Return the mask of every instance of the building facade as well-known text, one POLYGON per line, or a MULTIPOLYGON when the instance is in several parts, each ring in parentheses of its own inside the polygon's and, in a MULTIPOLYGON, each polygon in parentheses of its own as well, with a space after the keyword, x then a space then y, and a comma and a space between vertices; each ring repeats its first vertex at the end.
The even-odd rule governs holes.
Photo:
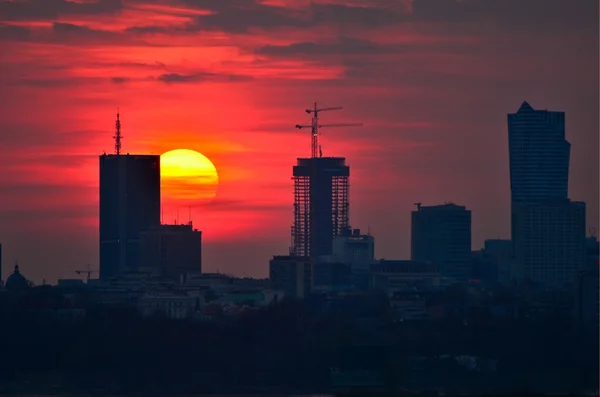
POLYGON ((571 144, 565 139, 565 112, 560 112, 534 109, 525 101, 516 113, 508 115, 508 128, 510 167, 511 205, 511 230, 515 259, 513 277, 518 283, 526 278, 546 288, 562 288, 575 282, 578 272, 582 270, 585 263, 585 204, 569 201, 568 189, 570 152, 571 144))
POLYGON ((508 115, 508 125, 511 201, 516 202, 549 199, 568 199, 568 185, 570 150, 570 144, 565 138, 565 113, 561 112, 542 110, 535 110, 525 101, 516 113, 508 115))
POLYGON ((333 241, 332 256, 332 260, 350 265, 352 272, 368 272, 370 265, 375 261, 374 244, 374 237, 369 234, 365 235, 360 233, 360 229, 347 230, 340 236, 336 237, 333 241))
POLYGON ((419 204, 417 210, 411 213, 411 260, 419 262, 428 262, 433 264, 439 269, 441 276, 451 282, 467 282, 471 275, 471 211, 462 206, 450 203, 436 206, 423 206, 419 204))
POLYGON ((139 241, 141 232, 160 225, 160 155, 136 155, 104 154, 99 157, 100 182, 99 197, 100 279, 107 279, 126 271, 135 269, 139 261, 139 241))
POLYGON ((342 234, 349 226, 349 200, 348 196, 350 169, 345 163, 345 158, 331 157, 316 157, 314 158, 299 158, 296 166, 293 167, 294 192, 294 222, 291 233, 292 237, 290 252, 291 256, 317 258, 321 256, 328 256, 332 254, 333 239, 342 234))
POLYGON ((167 277, 179 279, 183 275, 189 273, 200 273, 202 269, 202 232, 194 228, 191 222, 189 224, 177 225, 161 225, 142 232, 140 235, 140 268, 145 268, 163 277, 167 277))
POLYGON ((284 291, 285 297, 292 298, 303 298, 311 292, 313 287, 313 283, 312 264, 310 259, 306 257, 282 256, 274 256, 269 263, 269 276, 271 289, 284 291))
POLYGON ((585 226, 586 209, 585 203, 566 200, 545 200, 537 202, 529 202, 515 203, 513 220, 515 229, 519 231, 514 246, 517 262, 513 279, 520 280, 527 279, 546 287, 557 288, 572 286, 579 272, 584 270, 587 260, 585 226))

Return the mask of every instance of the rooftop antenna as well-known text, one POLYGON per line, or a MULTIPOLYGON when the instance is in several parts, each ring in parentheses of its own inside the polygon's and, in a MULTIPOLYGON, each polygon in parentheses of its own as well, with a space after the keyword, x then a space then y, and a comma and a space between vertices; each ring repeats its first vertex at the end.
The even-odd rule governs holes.
POLYGON ((116 155, 120 155, 121 153, 121 148, 122 146, 121 141, 122 137, 121 132, 121 126, 119 108, 117 110, 117 116, 115 124, 115 137, 114 135, 115 143, 115 147, 114 145, 116 155))
POLYGON ((305 112, 309 114, 313 113, 312 122, 310 125, 303 125, 297 124, 295 127, 299 129, 306 128, 311 128, 311 157, 313 158, 322 157, 322 151, 318 141, 319 132, 319 128, 324 127, 343 127, 362 126, 362 123, 346 123, 324 124, 319 124, 319 120, 318 118, 319 112, 326 111, 340 110, 344 107, 330 107, 318 108, 316 101, 312 109, 306 109, 305 112))
POLYGON ((421 208, 422 203, 420 202, 415 203, 414 204, 417 208, 417 210, 420 210, 421 208))
POLYGON ((188 207, 188 221, 189 225, 192 225, 191 213, 191 209, 192 209, 191 205, 189 206, 188 207))

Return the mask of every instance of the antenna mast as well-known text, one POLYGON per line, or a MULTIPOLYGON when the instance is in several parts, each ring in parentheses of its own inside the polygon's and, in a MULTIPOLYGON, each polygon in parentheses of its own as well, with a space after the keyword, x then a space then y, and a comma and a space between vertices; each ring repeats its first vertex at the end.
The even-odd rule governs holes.
POLYGON ((121 153, 121 141, 122 137, 121 133, 121 129, 120 114, 118 109, 117 114, 117 116, 115 124, 115 134, 114 138, 115 140, 115 147, 114 145, 116 155, 120 155, 121 153))
POLYGON ((318 118, 319 112, 324 111, 340 110, 344 107, 332 107, 318 108, 316 101, 314 104, 314 108, 304 110, 309 114, 313 113, 312 121, 311 125, 303 125, 297 124, 296 128, 300 129, 305 128, 311 128, 311 157, 313 158, 322 157, 322 152, 321 147, 318 142, 319 128, 324 127, 341 127, 362 126, 362 123, 347 123, 325 124, 319 124, 319 120, 318 118))

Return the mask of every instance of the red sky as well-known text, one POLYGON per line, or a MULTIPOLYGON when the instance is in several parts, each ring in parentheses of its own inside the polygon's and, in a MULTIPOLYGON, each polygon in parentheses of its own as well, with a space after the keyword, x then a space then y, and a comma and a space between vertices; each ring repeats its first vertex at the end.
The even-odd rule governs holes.
MULTIPOLYGON (((310 122, 303 110, 314 101, 331 106, 344 106, 346 110, 324 114, 323 122, 363 122, 365 127, 322 130, 323 154, 345 156, 351 167, 351 225, 373 232, 378 258, 408 258, 410 254, 410 212, 415 201, 436 205, 450 200, 473 210, 473 249, 478 249, 486 238, 509 237, 509 188, 506 114, 517 110, 524 99, 537 108, 567 111, 567 138, 572 144, 570 196, 588 203, 588 226, 598 227, 598 2, 594 0, 312 0, 0 0, 0 238, 4 251, 4 280, 17 258, 24 273, 35 281, 75 277, 73 270, 98 265, 98 154, 111 151, 116 107, 121 109, 125 152, 158 154, 174 148, 191 148, 208 156, 216 165, 221 180, 217 197, 211 204, 192 208, 192 220, 204 231, 205 270, 265 277, 270 255, 287 253, 292 215, 291 168, 297 157, 310 154, 309 134, 293 129, 294 124, 310 122)), ((177 208, 165 208, 165 220, 176 218, 177 208)), ((179 218, 187 222, 188 208, 181 208, 179 218)))

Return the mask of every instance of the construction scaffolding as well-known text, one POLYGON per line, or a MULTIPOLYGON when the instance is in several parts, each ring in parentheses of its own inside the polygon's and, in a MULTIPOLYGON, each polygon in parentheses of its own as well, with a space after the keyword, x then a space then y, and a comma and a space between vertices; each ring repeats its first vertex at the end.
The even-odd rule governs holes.
POLYGON ((309 256, 310 240, 309 242, 310 230, 310 176, 301 176, 292 176, 294 183, 294 224, 292 227, 292 237, 291 254, 294 256, 309 256))
POLYGON ((349 227, 349 181, 347 176, 332 176, 332 226, 333 224, 332 233, 332 239, 341 235, 343 231, 349 227))
POLYGON ((330 255, 334 238, 342 234, 342 231, 349 227, 349 168, 345 163, 345 158, 327 157, 314 157, 312 158, 300 158, 293 170, 294 190, 294 222, 291 232, 291 240, 290 254, 294 256, 311 257, 315 258, 319 256, 330 255))

